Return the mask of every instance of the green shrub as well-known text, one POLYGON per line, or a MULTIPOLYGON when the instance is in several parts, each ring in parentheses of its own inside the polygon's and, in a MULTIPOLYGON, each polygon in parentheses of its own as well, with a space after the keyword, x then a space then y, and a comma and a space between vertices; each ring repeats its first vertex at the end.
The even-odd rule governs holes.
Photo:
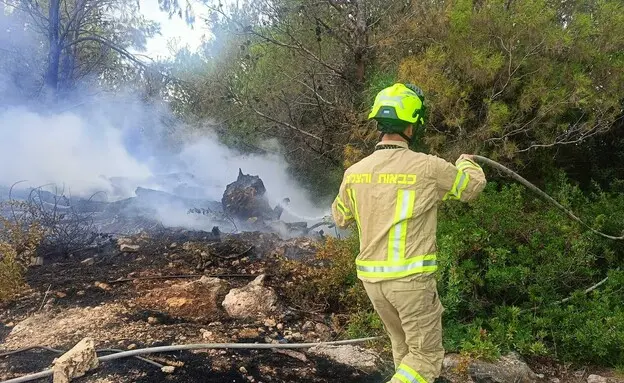
MULTIPOLYGON (((572 221, 550 204, 543 202, 520 185, 501 185, 490 183, 481 197, 472 204, 450 203, 442 207, 439 225, 439 286, 441 298, 445 307, 445 346, 453 350, 492 355, 490 341, 503 351, 516 350, 525 355, 549 355, 568 361, 597 363, 613 366, 624 363, 624 314, 621 303, 624 298, 624 280, 618 270, 624 257, 624 248, 620 243, 599 237, 572 221), (582 292, 608 274, 609 281, 589 295, 582 292), (476 331, 487 331, 487 340, 475 337, 476 331), (561 305, 556 303, 570 296, 575 297, 561 305)), ((553 197, 585 219, 594 228, 616 234, 622 227, 619 217, 624 216, 624 194, 595 189, 585 194, 561 177, 547 190, 553 197)), ((621 190, 621 183, 616 183, 613 190, 621 190)))

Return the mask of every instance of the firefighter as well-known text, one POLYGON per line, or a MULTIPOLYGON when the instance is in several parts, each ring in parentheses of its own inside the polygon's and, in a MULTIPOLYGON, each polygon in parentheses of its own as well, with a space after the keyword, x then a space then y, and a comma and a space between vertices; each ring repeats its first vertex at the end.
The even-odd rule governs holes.
POLYGON ((437 207, 440 202, 446 200, 471 201, 485 188, 486 180, 483 171, 470 155, 462 154, 454 165, 438 157, 409 150, 416 134, 425 126, 426 110, 422 91, 414 85, 397 83, 381 91, 376 98, 368 119, 375 119, 382 138, 373 153, 347 169, 336 198, 332 205, 332 217, 338 227, 345 228, 355 221, 360 238, 360 252, 356 259, 357 274, 363 285, 391 340, 395 370, 391 383, 432 383, 440 376, 444 354, 441 318, 444 309, 439 298, 434 274, 437 268, 436 245, 437 207))

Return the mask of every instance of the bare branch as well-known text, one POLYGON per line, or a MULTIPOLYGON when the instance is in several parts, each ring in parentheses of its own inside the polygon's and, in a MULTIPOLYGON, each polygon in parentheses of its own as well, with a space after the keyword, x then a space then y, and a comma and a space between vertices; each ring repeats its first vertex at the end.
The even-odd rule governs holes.
POLYGON ((323 139, 313 134, 299 128, 289 123, 278 120, 267 115, 250 106, 251 109, 258 115, 268 120, 288 128, 298 132, 306 136, 314 139, 320 142, 323 142, 323 139))

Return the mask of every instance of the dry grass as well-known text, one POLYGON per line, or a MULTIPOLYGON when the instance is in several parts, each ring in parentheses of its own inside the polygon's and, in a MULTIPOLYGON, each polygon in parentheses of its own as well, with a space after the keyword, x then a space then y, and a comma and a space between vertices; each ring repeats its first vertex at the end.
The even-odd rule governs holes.
POLYGON ((23 223, 19 215, 13 212, 21 210, 24 207, 22 202, 11 201, 0 204, 0 209, 13 211, 12 218, 7 218, 0 215, 0 302, 9 299, 22 290, 25 286, 23 275, 43 237, 43 231, 41 227, 37 222, 23 223))

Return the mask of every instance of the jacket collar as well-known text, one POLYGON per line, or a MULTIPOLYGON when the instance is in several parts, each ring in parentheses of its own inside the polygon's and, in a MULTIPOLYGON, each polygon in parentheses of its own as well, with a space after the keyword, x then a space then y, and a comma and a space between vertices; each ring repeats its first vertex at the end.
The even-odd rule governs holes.
POLYGON ((403 148, 408 149, 409 146, 407 142, 403 141, 397 141, 391 140, 393 141, 380 141, 380 142, 376 144, 376 146, 387 145, 391 145, 398 146, 403 148))

